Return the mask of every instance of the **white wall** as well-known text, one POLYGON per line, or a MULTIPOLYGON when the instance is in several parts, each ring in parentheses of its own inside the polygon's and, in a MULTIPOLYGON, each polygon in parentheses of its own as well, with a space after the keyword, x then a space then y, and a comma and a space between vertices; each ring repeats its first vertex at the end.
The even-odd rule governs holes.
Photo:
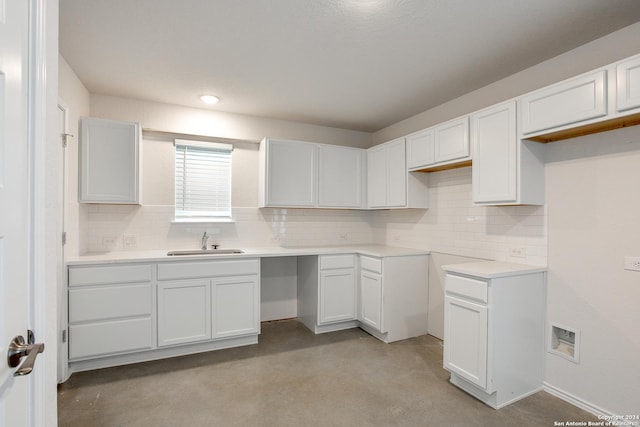
POLYGON ((78 203, 78 153, 79 117, 89 115, 90 96, 87 90, 62 56, 59 56, 59 94, 60 102, 67 110, 68 132, 74 136, 67 139, 65 166, 66 171, 65 175, 66 183, 65 193, 67 202, 65 206, 65 219, 67 235, 67 244, 65 248, 65 256, 76 256, 86 249, 80 247, 80 235, 79 231, 80 221, 80 207, 78 203))
POLYGON ((273 119, 218 112, 211 109, 201 109, 101 95, 91 94, 91 113, 93 117, 139 122, 144 129, 184 134, 189 134, 258 142, 265 136, 313 142, 368 148, 371 144, 371 133, 355 131, 273 119))
POLYGON ((576 364, 553 354, 547 354, 545 379, 548 384, 586 402, 595 408, 620 415, 637 414, 640 406, 640 273, 623 270, 623 256, 640 256, 640 188, 640 126, 550 144, 547 148, 546 186, 549 217, 548 292, 547 318, 549 322, 555 322, 581 331, 580 363, 576 364))

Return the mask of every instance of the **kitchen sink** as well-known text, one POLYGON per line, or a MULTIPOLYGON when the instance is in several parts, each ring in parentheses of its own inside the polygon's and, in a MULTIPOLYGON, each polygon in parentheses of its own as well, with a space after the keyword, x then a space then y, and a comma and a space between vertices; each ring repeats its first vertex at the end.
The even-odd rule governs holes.
POLYGON ((210 249, 208 250, 186 250, 170 251, 166 254, 169 256, 178 256, 199 255, 213 255, 236 254, 240 254, 244 251, 237 249, 210 249))

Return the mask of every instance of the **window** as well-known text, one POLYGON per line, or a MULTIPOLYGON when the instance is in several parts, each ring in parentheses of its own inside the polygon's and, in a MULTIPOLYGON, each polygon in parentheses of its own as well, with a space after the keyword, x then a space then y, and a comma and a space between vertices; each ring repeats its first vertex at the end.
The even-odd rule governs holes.
POLYGON ((175 140, 175 220, 179 222, 184 221, 204 222, 209 221, 227 221, 231 219, 231 161, 232 145, 219 143, 182 140, 175 140))

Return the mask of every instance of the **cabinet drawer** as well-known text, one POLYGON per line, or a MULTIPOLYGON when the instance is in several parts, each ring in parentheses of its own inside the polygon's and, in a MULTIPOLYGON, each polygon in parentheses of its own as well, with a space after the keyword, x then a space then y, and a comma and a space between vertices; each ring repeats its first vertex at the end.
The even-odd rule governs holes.
POLYGON ((447 273, 445 281, 445 290, 447 294, 456 294, 468 298, 473 299, 487 303, 488 301, 488 286, 487 282, 470 278, 448 274, 447 273))
POLYGON ((152 322, 150 317, 146 318, 124 320, 69 326, 69 356, 71 360, 80 359, 133 351, 152 349, 152 322))
POLYGON ((355 267, 355 256, 351 254, 347 255, 324 255, 320 256, 320 269, 323 270, 330 269, 351 268, 355 267))
POLYGON ((69 267, 69 286, 97 285, 104 284, 147 282, 151 281, 152 275, 151 264, 138 265, 101 266, 81 267, 69 267))
POLYGON ((373 258, 365 256, 360 256, 361 269, 370 271, 375 272, 381 274, 382 272, 382 259, 377 258, 373 258))
POLYGON ((122 317, 143 316, 151 314, 152 300, 151 284, 134 285, 80 288, 74 288, 69 290, 69 322, 82 322, 112 319, 122 317))
POLYGON ((607 115, 606 90, 606 71, 602 70, 585 76, 578 77, 524 96, 521 101, 522 113, 522 130, 525 135, 603 116, 607 115))
POLYGON ((241 259, 242 260, 206 261, 185 262, 171 263, 164 263, 158 264, 158 280, 174 280, 196 278, 201 278, 227 276, 235 276, 259 274, 259 260, 255 259, 241 259))

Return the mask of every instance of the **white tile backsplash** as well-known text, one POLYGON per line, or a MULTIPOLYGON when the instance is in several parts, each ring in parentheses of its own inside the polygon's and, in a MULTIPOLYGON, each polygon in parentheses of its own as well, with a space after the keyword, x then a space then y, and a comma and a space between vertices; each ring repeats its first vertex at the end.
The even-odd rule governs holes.
POLYGON ((374 243, 418 248, 455 255, 541 265, 547 264, 547 217, 545 207, 531 206, 486 207, 473 205, 471 193, 471 167, 433 173, 430 177, 430 210, 409 210, 405 209, 374 211, 307 209, 289 209, 238 207, 233 209, 234 223, 206 224, 173 224, 173 206, 80 205, 80 247, 83 252, 198 248, 204 230, 211 236, 209 243, 220 243, 223 247, 310 246, 364 244, 374 243), (512 248, 524 248, 525 258, 511 256, 512 248), (136 244, 125 246, 124 235, 135 236, 136 244), (114 247, 104 247, 105 239, 116 238, 114 247))

